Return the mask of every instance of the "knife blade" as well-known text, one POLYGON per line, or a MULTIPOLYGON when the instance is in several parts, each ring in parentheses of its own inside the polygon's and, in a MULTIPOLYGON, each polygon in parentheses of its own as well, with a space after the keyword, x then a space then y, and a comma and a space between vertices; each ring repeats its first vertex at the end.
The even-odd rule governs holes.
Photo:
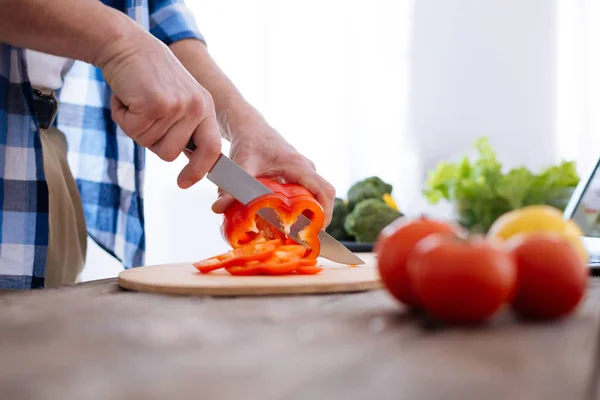
MULTIPOLYGON (((208 179, 223 190, 229 193, 237 200, 245 205, 261 195, 272 193, 270 189, 239 166, 222 153, 207 175, 208 179)), ((364 261, 322 229, 318 235, 321 245, 320 256, 341 264, 356 265, 364 264, 364 261)), ((290 229, 289 238, 306 247, 310 247, 299 238, 298 233, 311 222, 306 216, 300 215, 290 229)), ((273 209, 264 209, 257 212, 261 217, 281 232, 285 233, 280 221, 273 209)), ((197 148, 191 139, 185 151, 192 152, 197 148)))

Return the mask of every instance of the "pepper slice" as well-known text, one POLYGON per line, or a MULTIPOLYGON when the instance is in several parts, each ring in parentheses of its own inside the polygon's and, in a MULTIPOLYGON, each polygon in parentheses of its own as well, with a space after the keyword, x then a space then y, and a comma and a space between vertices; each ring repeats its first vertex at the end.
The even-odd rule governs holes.
POLYGON ((309 267, 316 266, 317 262, 317 260, 315 259, 302 259, 300 263, 300 266, 303 267, 309 267))
POLYGON ((265 221, 256 213, 262 209, 269 208, 273 209, 279 218, 285 231, 289 233, 291 227, 301 214, 307 217, 311 222, 299 233, 299 238, 311 248, 304 258, 316 259, 320 251, 320 242, 318 236, 324 222, 324 214, 323 209, 313 194, 301 185, 293 184, 282 184, 271 179, 259 178, 261 182, 274 192, 266 194, 255 199, 246 205, 236 201, 225 211, 221 231, 225 240, 234 248, 247 244, 267 240, 280 239, 286 243, 290 243, 290 239, 265 221))
POLYGON ((221 268, 225 268, 233 265, 246 263, 247 262, 267 260, 272 257, 276 250, 281 244, 281 240, 277 239, 259 243, 253 243, 242 246, 225 253, 194 263, 194 266, 202 273, 207 273, 221 268))
POLYGON ((322 271, 324 269, 319 267, 313 266, 301 266, 296 269, 296 273, 303 275, 313 275, 318 273, 322 271))
POLYGON ((314 259, 302 259, 299 266, 296 270, 297 274, 313 275, 318 273, 322 271, 324 269, 316 266, 318 260, 314 259))
POLYGON ((270 259, 262 261, 254 261, 248 262, 243 265, 237 265, 226 267, 226 270, 232 275, 242 276, 257 275, 286 275, 291 273, 299 267, 301 259, 297 254, 289 252, 276 250, 272 257, 270 259))
MULTIPOLYGON (((277 251, 282 251, 289 252, 295 254, 296 254, 302 259, 301 262, 305 261, 303 257, 307 254, 308 250, 307 248, 301 245, 295 244, 285 244, 287 245, 278 246, 277 251)), ((309 261, 314 261, 316 265, 316 259, 312 259, 309 261)))

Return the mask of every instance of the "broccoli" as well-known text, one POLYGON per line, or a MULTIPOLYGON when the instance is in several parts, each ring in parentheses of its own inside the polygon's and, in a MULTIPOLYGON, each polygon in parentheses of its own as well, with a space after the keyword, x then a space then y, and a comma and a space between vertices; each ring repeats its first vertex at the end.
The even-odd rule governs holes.
POLYGON ((390 207, 380 199, 373 198, 360 201, 346 218, 344 225, 347 232, 355 237, 356 242, 371 243, 375 242, 378 235, 381 230, 393 221, 404 214, 390 207))
POLYGON ((366 199, 379 199, 381 202, 384 194, 391 194, 392 190, 392 185, 383 181, 378 177, 372 176, 355 183, 355 184, 351 186, 347 194, 349 210, 352 211, 357 204, 366 199))
POLYGON ((328 233, 337 240, 352 240, 352 237, 345 231, 344 224, 345 219, 349 212, 348 206, 345 201, 340 198, 335 198, 332 220, 326 229, 327 234, 328 233))

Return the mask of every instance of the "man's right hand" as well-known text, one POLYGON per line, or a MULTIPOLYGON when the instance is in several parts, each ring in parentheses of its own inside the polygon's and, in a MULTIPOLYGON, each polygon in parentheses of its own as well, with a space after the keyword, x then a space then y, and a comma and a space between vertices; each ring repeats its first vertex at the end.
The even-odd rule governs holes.
POLYGON ((111 105, 112 117, 125 133, 140 145, 149 149, 166 161, 173 161, 181 154, 191 137, 198 148, 189 157, 189 163, 181 172, 178 178, 178 183, 181 188, 188 188, 204 177, 214 164, 221 152, 221 138, 212 97, 187 71, 166 45, 145 32, 140 32, 137 38, 127 37, 126 40, 110 44, 100 59, 99 65, 108 84, 114 93, 111 105))
POLYGON ((203 177, 217 160, 221 149, 221 138, 215 115, 215 108, 210 94, 194 79, 166 46, 125 14, 96 0, 70 0, 50 1, 28 0, 0 0, 0 42, 20 47, 90 63, 101 68, 107 82, 114 93, 112 104, 112 117, 127 135, 165 160, 172 161, 182 152, 191 137, 198 148, 191 156, 189 163, 182 171, 178 179, 179 187, 188 188, 203 177))

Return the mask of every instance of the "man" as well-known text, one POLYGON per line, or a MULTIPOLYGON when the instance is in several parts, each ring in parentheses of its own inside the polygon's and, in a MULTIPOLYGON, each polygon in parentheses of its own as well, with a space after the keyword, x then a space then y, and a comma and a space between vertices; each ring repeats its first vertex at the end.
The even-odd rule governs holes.
MULTIPOLYGON (((302 184, 314 193, 326 211, 326 224, 330 221, 335 192, 332 186, 316 173, 314 165, 285 141, 241 95, 209 56, 202 36, 182 0, 0 0, 0 194, 0 287, 20 289, 56 286, 75 282, 84 265, 87 233, 108 252, 121 260, 126 268, 142 265, 144 254, 144 224, 142 201, 144 149, 148 149, 169 163, 180 155, 191 138, 197 146, 178 178, 178 186, 185 190, 204 177, 221 153, 221 137, 231 141, 231 157, 251 174, 278 178, 302 184)), ((233 199, 221 193, 213 206, 213 212, 222 213, 233 199)))

